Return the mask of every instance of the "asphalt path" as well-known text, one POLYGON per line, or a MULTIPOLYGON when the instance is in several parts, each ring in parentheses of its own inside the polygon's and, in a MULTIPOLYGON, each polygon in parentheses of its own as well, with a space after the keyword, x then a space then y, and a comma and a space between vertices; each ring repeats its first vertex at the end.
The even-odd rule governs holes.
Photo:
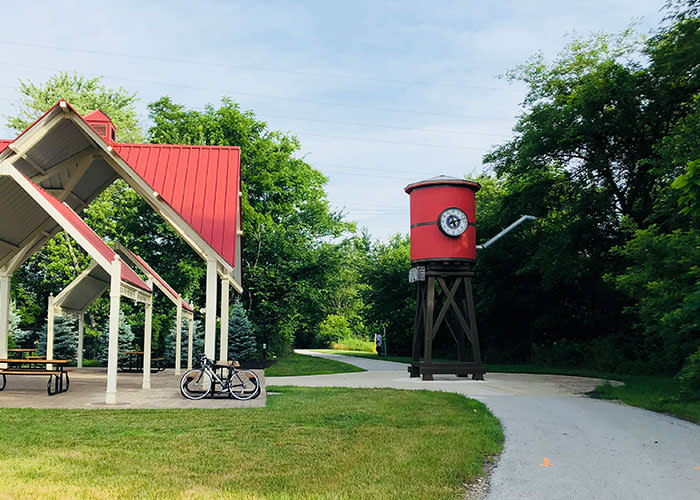
POLYGON ((561 499, 566 500, 617 499, 652 500, 700 500, 700 426, 668 416, 612 402, 587 398, 583 396, 601 381, 588 378, 546 375, 504 374, 487 374, 484 381, 473 381, 443 375, 430 382, 409 378, 404 364, 332 354, 296 351, 301 353, 338 360, 364 368, 367 372, 293 377, 268 377, 267 385, 370 387, 437 390, 457 393, 483 401, 502 423, 506 439, 504 449, 490 480, 489 500, 561 499))

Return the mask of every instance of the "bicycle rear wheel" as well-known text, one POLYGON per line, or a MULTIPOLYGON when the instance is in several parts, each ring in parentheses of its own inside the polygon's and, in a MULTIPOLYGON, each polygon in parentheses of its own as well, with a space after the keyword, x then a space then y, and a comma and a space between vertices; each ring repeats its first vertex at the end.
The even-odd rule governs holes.
POLYGON ((180 386, 181 392, 184 397, 191 400, 198 400, 207 396, 212 391, 212 381, 209 374, 200 369, 194 369, 185 373, 181 379, 180 386))
POLYGON ((235 398, 239 400, 247 400, 252 399, 258 396, 260 392, 260 384, 257 376, 252 370, 235 370, 229 380, 229 393, 235 398))

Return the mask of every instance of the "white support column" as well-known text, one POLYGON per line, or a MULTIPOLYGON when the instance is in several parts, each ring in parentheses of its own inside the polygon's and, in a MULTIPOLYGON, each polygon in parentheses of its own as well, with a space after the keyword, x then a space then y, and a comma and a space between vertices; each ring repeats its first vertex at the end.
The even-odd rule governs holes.
POLYGON ((229 281, 225 278, 221 278, 221 304, 220 311, 221 315, 220 332, 220 349, 219 360, 223 362, 228 361, 228 355, 229 313, 229 281))
MULTIPOLYGON (((143 356, 143 372, 142 389, 151 389, 151 361, 152 339, 152 296, 145 305, 144 339, 143 346, 144 355, 143 356)), ((153 284, 151 280, 148 280, 147 284, 150 289, 153 290, 153 284)))
MULTIPOLYGON (((193 343, 193 339, 194 321, 192 317, 189 321, 188 330, 188 342, 187 365, 188 370, 192 369, 192 359, 193 343)), ((194 305, 192 302, 191 307, 194 312, 194 305)))
POLYGON ((78 336, 77 359, 77 367, 82 369, 83 363, 84 335, 84 312, 81 311, 78 315, 78 336))
MULTIPOLYGON (((8 355, 9 328, 10 318, 10 288, 11 274, 0 274, 0 359, 7 359, 8 355)), ((1 363, 0 368, 4 368, 8 365, 1 363)))
POLYGON ((181 354, 182 326, 182 300, 178 299, 176 315, 176 328, 175 351, 175 374, 180 376, 181 372, 181 354))
POLYGON ((211 359, 215 359, 216 327, 217 286, 217 261, 213 258, 207 258, 206 285, 205 322, 204 354, 211 359))
POLYGON ((109 328, 107 379, 107 387, 105 400, 106 404, 116 404, 117 382, 118 347, 119 327, 120 292, 121 280, 121 263, 118 256, 115 256, 115 260, 111 263, 110 268, 111 281, 110 286, 110 305, 109 328))
MULTIPOLYGON (((54 326, 55 320, 55 299, 53 294, 51 293, 48 298, 48 312, 47 325, 46 348, 46 359, 50 360, 54 359, 54 338, 55 330, 54 326)), ((46 366, 48 370, 53 370, 53 365, 48 363, 46 366)))

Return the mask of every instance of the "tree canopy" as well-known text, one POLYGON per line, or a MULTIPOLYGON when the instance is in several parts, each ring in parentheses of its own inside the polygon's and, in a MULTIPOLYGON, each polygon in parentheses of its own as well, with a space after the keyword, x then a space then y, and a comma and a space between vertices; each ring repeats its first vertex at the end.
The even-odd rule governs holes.
POLYGON ((488 357, 494 348, 510 361, 526 359, 570 366, 583 364, 607 370, 677 372, 685 360, 700 344, 697 303, 700 280, 696 270, 700 257, 697 220, 697 161, 700 157, 698 134, 698 100, 700 96, 700 19, 677 9, 670 22, 644 42, 630 28, 618 35, 599 34, 585 40, 575 40, 550 64, 540 54, 507 75, 523 81, 530 87, 511 140, 493 149, 483 160, 494 169, 498 179, 487 178, 478 202, 481 235, 504 223, 499 218, 527 212, 539 217, 535 232, 523 231, 480 256, 479 316, 488 357))
POLYGON ((8 117, 7 126, 19 132, 26 128, 60 99, 65 99, 82 115, 100 109, 111 118, 117 129, 117 140, 121 142, 143 142, 143 135, 138 124, 137 115, 134 105, 137 99, 135 93, 131 93, 123 88, 113 89, 108 88, 103 85, 100 77, 86 78, 75 73, 60 72, 50 77, 46 82, 36 84, 28 80, 19 80, 19 91, 23 98, 17 105, 17 113, 13 116, 8 117))

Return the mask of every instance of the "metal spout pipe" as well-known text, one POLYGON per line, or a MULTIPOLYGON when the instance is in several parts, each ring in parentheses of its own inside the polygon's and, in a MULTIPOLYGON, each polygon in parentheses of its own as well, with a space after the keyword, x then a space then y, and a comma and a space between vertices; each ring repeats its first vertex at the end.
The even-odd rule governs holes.
POLYGON ((536 217, 529 215, 523 215, 517 220, 485 243, 481 245, 476 246, 477 250, 482 250, 487 248, 498 240, 505 235, 510 232, 522 223, 526 221, 532 221, 536 220, 536 217))

